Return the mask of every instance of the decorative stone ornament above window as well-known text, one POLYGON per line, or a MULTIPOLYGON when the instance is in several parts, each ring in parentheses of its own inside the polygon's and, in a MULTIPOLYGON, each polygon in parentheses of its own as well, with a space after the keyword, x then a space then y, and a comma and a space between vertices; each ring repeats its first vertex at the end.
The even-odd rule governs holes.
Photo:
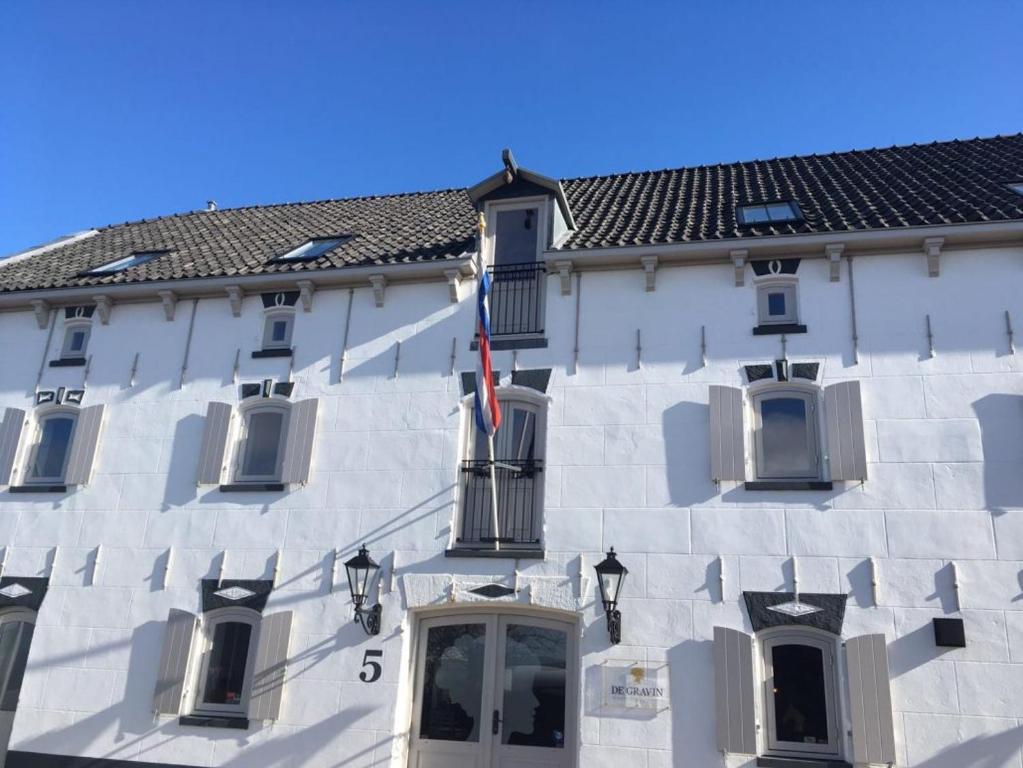
POLYGON ((38 406, 52 403, 58 405, 63 403, 80 405, 84 398, 85 389, 68 389, 61 387, 55 390, 41 390, 36 393, 36 405, 38 406))

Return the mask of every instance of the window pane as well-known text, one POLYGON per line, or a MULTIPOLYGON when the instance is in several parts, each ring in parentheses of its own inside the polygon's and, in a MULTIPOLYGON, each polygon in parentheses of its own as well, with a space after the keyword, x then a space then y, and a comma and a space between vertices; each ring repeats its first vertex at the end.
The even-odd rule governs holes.
POLYGON ((273 321, 272 332, 272 342, 282 343, 286 340, 287 321, 281 320, 273 321))
POLYGON ((495 239, 495 257, 494 264, 498 266, 536 261, 537 253, 538 223, 539 218, 537 209, 530 208, 517 210, 498 211, 496 216, 495 239))
POLYGON ((783 645, 772 648, 775 721, 776 738, 780 741, 810 744, 829 744, 827 705, 824 673, 823 652, 818 648, 802 645, 783 645))
POLYGON ((564 748, 565 725, 567 638, 563 631, 523 625, 509 625, 507 629, 504 665, 504 675, 502 744, 553 748, 564 748))
MULTIPOLYGON (((34 631, 34 625, 26 622, 8 622, 4 627, 12 626, 20 629, 17 645, 12 662, 6 688, 0 701, 0 710, 12 712, 16 709, 26 667, 28 654, 34 631)), ((4 638, 0 637, 0 652, 5 660, 2 667, 6 670, 6 648, 3 648, 4 638)))
POLYGON ((62 478, 74 425, 74 419, 70 417, 53 417, 48 419, 43 423, 40 443, 36 451, 31 471, 31 478, 36 479, 57 479, 62 478))
POLYGON ((770 316, 784 316, 786 313, 786 307, 785 294, 782 292, 773 292, 768 294, 768 311, 770 316))
POLYGON ((807 404, 804 399, 792 397, 775 397, 760 402, 762 455, 758 457, 758 469, 761 475, 777 477, 805 477, 812 474, 811 451, 807 426, 807 404))
POLYGON ((744 223, 756 223, 768 221, 768 215, 764 206, 760 205, 742 206, 742 216, 744 223))
POLYGON ((284 415, 278 411, 263 411, 250 414, 248 421, 248 431, 245 444, 245 451, 242 472, 243 476, 252 476, 263 477, 276 475, 278 468, 278 460, 284 415))
MULTIPOLYGON (((507 403, 502 403, 502 424, 494 437, 495 445, 495 459, 508 462, 523 461, 532 461, 535 457, 535 440, 536 414, 530 410, 507 403)), ((488 441, 486 435, 476 430, 475 450, 474 459, 479 460, 488 460, 488 441)))
POLYGON ((433 627, 428 630, 423 676, 420 738, 466 742, 479 742, 480 731, 486 628, 482 623, 433 627))
POLYGON ((212 704, 241 705, 252 627, 248 624, 240 622, 223 622, 215 626, 212 647, 209 653, 209 659, 203 697, 204 702, 212 704))
POLYGON ((789 203, 780 203, 766 206, 769 218, 773 221, 783 221, 795 218, 793 209, 789 203))
POLYGON ((79 330, 73 332, 70 345, 70 351, 82 351, 84 347, 85 335, 84 331, 79 330))

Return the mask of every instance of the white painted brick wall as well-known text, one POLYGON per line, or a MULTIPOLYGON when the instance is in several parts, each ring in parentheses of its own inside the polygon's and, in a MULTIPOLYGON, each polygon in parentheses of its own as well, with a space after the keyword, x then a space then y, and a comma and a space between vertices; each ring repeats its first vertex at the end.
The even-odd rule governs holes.
MULTIPOLYGON (((241 318, 232 318, 226 298, 200 300, 185 385, 177 388, 191 302, 168 324, 158 303, 115 306, 108 326, 94 326, 86 403, 108 405, 92 483, 66 495, 0 495, 0 533, 8 575, 43 575, 59 549, 35 638, 13 738, 16 749, 202 765, 401 766, 409 712, 410 601, 444 606, 450 582, 467 585, 543 578, 530 593, 581 612, 580 766, 740 766, 750 761, 716 753, 713 711, 712 627, 749 629, 740 590, 791 590, 794 555, 802 590, 848 593, 844 636, 880 631, 888 637, 899 749, 904 764, 926 768, 1023 768, 1023 471, 1023 362, 1007 354, 1002 312, 1023 318, 1020 248, 944 255, 941 278, 928 279, 920 254, 856 259, 860 363, 852 364, 847 282, 831 283, 823 260, 805 260, 800 267, 800 305, 809 333, 787 339, 790 359, 822 362, 823 381, 862 380, 869 480, 819 492, 751 492, 709 479, 707 387, 712 383, 741 386, 741 365, 773 361, 781 352, 779 337, 754 337, 753 287, 735 288, 728 266, 663 267, 650 294, 637 270, 584 274, 578 371, 571 364, 575 296, 561 296, 551 277, 547 316, 549 348, 519 352, 518 367, 552 368, 544 487, 546 560, 518 561, 445 558, 456 514, 463 415, 459 372, 474 368, 472 297, 451 306, 444 285, 390 285, 384 308, 376 309, 369 288, 355 291, 344 383, 337 383, 347 291, 317 291, 312 312, 296 314, 295 398, 321 398, 310 483, 287 492, 232 494, 194 485, 206 403, 238 401, 231 369, 239 349, 239 383, 287 377, 288 361, 251 359, 262 330, 259 299, 246 297, 241 318), (198 579, 216 576, 225 549, 227 578, 269 578, 278 549, 282 568, 267 611, 295 611, 289 678, 280 722, 241 735, 152 721, 150 696, 168 609, 198 610, 198 579), (669 662, 673 709, 648 719, 603 717, 592 706, 600 663, 613 659, 669 662), (353 623, 343 568, 329 593, 333 549, 347 559, 363 541, 381 562, 399 564, 394 592, 384 574, 384 633, 370 642, 353 623), (630 571, 623 600, 624 644, 609 649, 591 568, 614 545, 630 571), (963 616, 967 649, 934 648, 931 618, 963 616), (382 682, 368 686, 358 678, 366 648, 384 649, 382 682), (927 358, 923 316, 930 312, 937 355, 927 358), (879 577, 875 605, 866 558, 875 557, 879 577), (699 326, 706 326, 708 366, 699 363, 699 326), (95 585, 88 586, 96 546, 103 547, 95 585), (950 562, 956 562, 962 611, 957 611, 950 562), (140 353, 136 386, 127 387, 134 353, 140 353), (589 591, 578 596, 581 554, 589 591), (166 589, 162 572, 169 547, 174 551, 166 589), (636 329, 642 332, 642 366, 636 368, 636 329), (457 338, 455 376, 449 375, 452 338, 457 338), (395 342, 403 342, 396 378, 395 342)), ((0 405, 29 409, 46 335, 29 312, 0 314, 0 405)), ((45 367, 41 387, 78 386, 83 370, 45 367)), ((497 351, 494 364, 508 381, 514 356, 497 351)))

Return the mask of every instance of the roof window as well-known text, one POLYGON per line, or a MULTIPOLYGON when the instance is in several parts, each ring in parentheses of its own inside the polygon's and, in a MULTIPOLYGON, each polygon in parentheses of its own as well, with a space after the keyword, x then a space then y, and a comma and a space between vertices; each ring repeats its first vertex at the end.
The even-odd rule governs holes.
POLYGON ((308 241, 282 256, 276 257, 271 261, 280 262, 309 261, 317 258, 352 238, 349 235, 329 238, 315 238, 308 241))
POLYGON ((749 204, 738 206, 737 211, 739 223, 745 225, 798 221, 802 218, 799 208, 793 200, 776 202, 749 204))
POLYGON ((88 275, 101 275, 117 273, 133 267, 139 266, 159 257, 167 253, 167 251, 141 251, 105 264, 86 270, 81 274, 88 275))
POLYGON ((1023 196, 1023 181, 1009 183, 1008 186, 1012 191, 1019 195, 1023 196))

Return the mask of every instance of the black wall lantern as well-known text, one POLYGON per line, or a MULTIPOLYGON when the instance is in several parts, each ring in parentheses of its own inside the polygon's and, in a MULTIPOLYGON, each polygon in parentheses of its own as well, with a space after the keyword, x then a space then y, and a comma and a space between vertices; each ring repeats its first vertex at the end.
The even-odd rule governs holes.
POLYGON ((623 583, 628 570, 617 559, 613 546, 604 560, 595 566, 598 578, 598 582, 607 622, 607 627, 611 644, 615 645, 621 643, 621 615, 617 607, 623 583))
POLYGON ((345 563, 352 601, 355 607, 355 617, 368 635, 379 635, 380 629, 382 608, 379 603, 368 609, 364 607, 368 597, 368 590, 373 578, 374 573, 379 570, 379 565, 369 557, 368 550, 364 544, 359 550, 357 555, 353 557, 345 563))

